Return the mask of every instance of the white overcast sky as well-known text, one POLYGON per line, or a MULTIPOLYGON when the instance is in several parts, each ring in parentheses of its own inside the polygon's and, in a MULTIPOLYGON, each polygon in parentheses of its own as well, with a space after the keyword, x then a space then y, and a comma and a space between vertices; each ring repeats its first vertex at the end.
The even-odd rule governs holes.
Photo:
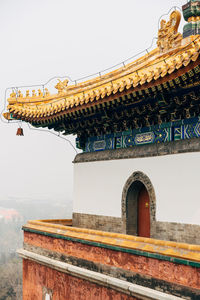
MULTIPOLYGON (((174 6, 180 7, 188 1, 184 0, 145 0, 141 1, 131 0, 57 0, 0 0, 0 70, 1 76, 0 87, 0 104, 2 110, 4 102, 4 92, 7 87, 45 83, 49 79, 54 76, 63 76, 68 75, 74 79, 97 72, 116 64, 148 47, 151 43, 153 37, 157 36, 159 18, 174 6)), ((16 137, 17 124, 5 124, 1 122, 0 127, 0 199, 14 196, 20 198, 33 198, 37 199, 48 198, 53 201, 60 198, 72 199, 73 167, 72 161, 75 155, 74 151, 68 143, 50 134, 37 131, 32 131, 24 124, 24 137, 16 137)), ((75 137, 69 137, 73 142, 75 137)), ((182 34, 182 23, 180 28, 182 34)))

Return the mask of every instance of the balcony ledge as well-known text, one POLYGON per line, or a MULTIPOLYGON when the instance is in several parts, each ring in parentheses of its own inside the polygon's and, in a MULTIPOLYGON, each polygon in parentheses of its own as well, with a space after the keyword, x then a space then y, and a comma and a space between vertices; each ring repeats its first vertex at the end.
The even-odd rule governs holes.
POLYGON ((200 245, 194 245, 190 244, 159 240, 154 239, 115 233, 94 230, 75 227, 72 227, 72 220, 68 219, 62 220, 35 220, 29 221, 23 227, 24 232, 30 232, 55 238, 62 239, 94 246, 115 250, 158 259, 196 267, 200 267, 200 245))

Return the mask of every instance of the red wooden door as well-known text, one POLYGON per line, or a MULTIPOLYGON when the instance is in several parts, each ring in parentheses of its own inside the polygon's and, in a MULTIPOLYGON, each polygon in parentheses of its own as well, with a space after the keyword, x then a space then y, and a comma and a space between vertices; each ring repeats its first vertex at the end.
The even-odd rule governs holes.
POLYGON ((138 203, 138 236, 145 237, 150 237, 150 202, 148 193, 145 187, 142 187, 141 191, 139 192, 138 203))

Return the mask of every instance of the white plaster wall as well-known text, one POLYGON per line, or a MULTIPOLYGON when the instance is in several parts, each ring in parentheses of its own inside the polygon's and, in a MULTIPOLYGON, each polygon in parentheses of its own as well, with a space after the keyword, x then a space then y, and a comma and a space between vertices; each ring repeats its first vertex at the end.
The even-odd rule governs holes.
POLYGON ((199 174, 200 168, 200 152, 195 153, 189 153, 146 158, 127 159, 74 164, 74 192, 73 211, 79 213, 94 214, 108 216, 121 217, 121 209, 122 191, 125 184, 130 175, 136 171, 141 171, 147 175, 151 181, 154 187, 156 196, 156 217, 158 221, 177 222, 200 225, 200 178, 199 174))

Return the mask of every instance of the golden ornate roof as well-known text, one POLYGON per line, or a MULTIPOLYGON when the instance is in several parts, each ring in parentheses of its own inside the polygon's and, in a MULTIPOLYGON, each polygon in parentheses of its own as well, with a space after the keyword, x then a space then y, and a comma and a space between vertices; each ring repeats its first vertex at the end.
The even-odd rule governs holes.
POLYGON ((200 39, 199 35, 195 36, 191 36, 183 39, 181 34, 177 32, 181 14, 177 10, 171 13, 168 23, 162 19, 158 35, 157 48, 138 59, 116 70, 99 77, 81 83, 76 85, 68 85, 68 80, 59 81, 55 87, 57 90, 57 94, 50 94, 46 88, 43 92, 39 89, 37 93, 34 89, 31 94, 27 90, 25 96, 19 90, 18 93, 12 92, 8 100, 8 113, 3 114, 6 119, 11 119, 11 113, 14 118, 26 121, 32 123, 39 123, 45 120, 54 119, 61 114, 66 116, 73 111, 79 111, 83 108, 92 106, 101 103, 109 102, 116 98, 119 98, 119 94, 124 95, 136 91, 144 90, 150 86, 156 86, 162 81, 167 82, 170 78, 174 78, 178 77, 177 72, 180 68, 182 70, 181 75, 188 70, 187 66, 195 67, 191 64, 197 61, 199 55, 200 43, 200 39))

